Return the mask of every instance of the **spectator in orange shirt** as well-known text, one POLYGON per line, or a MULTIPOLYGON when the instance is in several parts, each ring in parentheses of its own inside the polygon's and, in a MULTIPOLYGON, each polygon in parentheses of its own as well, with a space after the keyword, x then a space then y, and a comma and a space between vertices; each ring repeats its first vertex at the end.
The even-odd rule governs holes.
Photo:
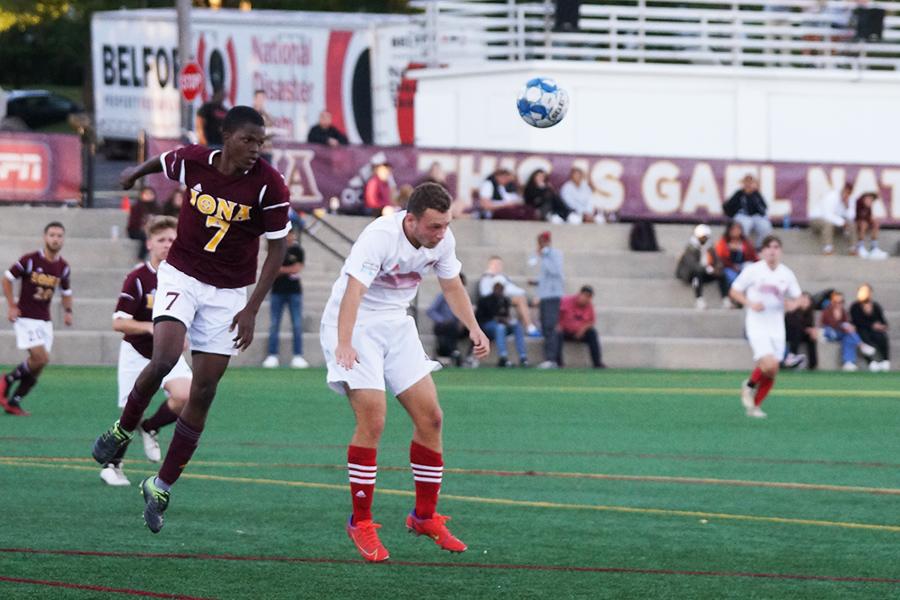
MULTIPOLYGON (((734 220, 727 224, 725 232, 716 244, 714 249, 723 267, 724 289, 728 290, 745 265, 756 262, 758 258, 753 245, 744 234, 742 225, 734 220)), ((723 300, 723 306, 728 307, 732 306, 727 296, 723 300)))
POLYGON ((557 328, 557 359, 556 363, 559 367, 563 366, 562 348, 563 350, 563 340, 583 342, 589 347, 593 368, 605 368, 601 356, 601 349, 599 336, 594 326, 595 322, 595 311, 592 301, 594 292, 592 287, 585 285, 580 289, 579 293, 563 297, 560 303, 559 322, 557 328))

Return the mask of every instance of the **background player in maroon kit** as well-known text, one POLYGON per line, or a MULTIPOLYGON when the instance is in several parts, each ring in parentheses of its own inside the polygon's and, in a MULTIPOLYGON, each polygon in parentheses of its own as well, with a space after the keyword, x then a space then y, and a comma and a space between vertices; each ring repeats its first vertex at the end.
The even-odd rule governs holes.
MULTIPOLYGON (((117 303, 113 319, 113 330, 124 334, 119 351, 117 370, 118 384, 118 407, 123 408, 138 376, 150 361, 153 347, 152 309, 157 287, 157 270, 166 257, 176 237, 177 220, 172 217, 158 216, 151 219, 146 228, 145 234, 149 260, 135 268, 126 276, 117 303)), ((147 459, 153 462, 159 462, 161 457, 157 434, 160 429, 176 421, 189 396, 192 373, 184 357, 180 356, 174 368, 163 378, 161 385, 167 397, 151 417, 142 421, 137 430, 141 437, 147 459)), ((127 445, 117 456, 101 470, 100 477, 107 484, 113 486, 128 486, 130 482, 123 472, 123 460, 127 445)))
POLYGON ((192 351, 194 374, 189 399, 176 423, 174 435, 158 476, 145 479, 140 486, 145 501, 144 520, 154 534, 163 527, 163 514, 169 503, 169 491, 196 450, 219 381, 232 355, 248 347, 253 339, 256 314, 283 262, 288 229, 289 193, 281 175, 259 156, 266 137, 262 116, 250 107, 240 106, 230 109, 223 124, 224 144, 222 151, 194 145, 163 154, 122 173, 122 185, 127 190, 142 176, 161 171, 187 188, 188 195, 179 214, 177 237, 165 262, 160 265, 153 311, 154 326, 152 359, 136 380, 120 419, 95 441, 92 454, 99 463, 106 464, 129 442, 153 394, 179 359, 187 333, 192 351), (248 301, 246 287, 255 281, 260 236, 265 234, 269 249, 255 288, 248 301))
POLYGON ((28 350, 28 358, 3 377, 0 381, 0 404, 7 413, 22 416, 29 415, 20 406, 22 400, 36 384, 40 373, 48 363, 53 341, 53 331, 50 313, 50 305, 56 286, 61 288, 65 325, 72 326, 72 294, 70 282, 70 268, 60 255, 64 240, 65 228, 60 222, 52 222, 44 227, 44 249, 23 256, 6 271, 3 281, 3 288, 8 307, 8 318, 14 325, 18 349, 28 350), (14 299, 13 283, 18 279, 22 280, 18 303, 14 299))

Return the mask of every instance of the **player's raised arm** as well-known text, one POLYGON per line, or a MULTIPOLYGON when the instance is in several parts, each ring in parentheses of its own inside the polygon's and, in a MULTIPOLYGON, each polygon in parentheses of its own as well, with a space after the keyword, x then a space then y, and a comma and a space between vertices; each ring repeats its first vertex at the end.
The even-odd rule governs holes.
POLYGON ((132 188, 137 180, 147 175, 163 172, 163 168, 161 159, 163 155, 157 155, 138 165, 124 169, 120 175, 120 182, 122 189, 127 190, 132 188))
POLYGON ((477 322, 469 296, 459 276, 447 279, 439 278, 440 285, 445 298, 453 314, 465 325, 469 332, 469 336, 473 344, 473 351, 476 357, 480 359, 486 357, 490 350, 489 339, 481 329, 477 322))
POLYGON ((352 346, 352 336, 361 301, 367 290, 366 286, 353 276, 348 275, 346 288, 340 304, 338 316, 338 341, 335 352, 335 356, 338 364, 349 370, 357 361, 357 352, 352 346))

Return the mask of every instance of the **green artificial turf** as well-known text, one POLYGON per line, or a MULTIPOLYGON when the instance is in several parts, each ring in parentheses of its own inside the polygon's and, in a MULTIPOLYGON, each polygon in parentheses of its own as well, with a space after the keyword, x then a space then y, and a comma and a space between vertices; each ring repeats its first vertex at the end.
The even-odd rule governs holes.
MULTIPOLYGON (((0 417, 0 598, 114 598, 144 592, 214 598, 899 598, 900 582, 900 377, 896 374, 788 373, 780 377, 766 405, 768 420, 745 418, 737 396, 742 373, 638 371, 445 370, 435 375, 445 415, 445 474, 439 511, 452 516, 451 529, 470 546, 466 554, 450 555, 427 539, 407 535, 403 521, 413 502, 408 459, 410 424, 398 403, 391 402, 381 450, 374 512, 392 559, 388 564, 364 565, 343 530, 349 510, 345 463, 353 416, 345 401, 324 386, 324 371, 233 369, 226 374, 195 458, 174 489, 164 531, 154 536, 143 526, 137 482, 156 469, 144 460, 139 441, 131 446, 125 470, 134 484, 126 489, 105 487, 90 456, 91 442, 116 419, 114 370, 105 368, 49 368, 26 403, 32 417, 0 417), (50 587, 50 581, 93 588, 50 587)), ((165 447, 171 427, 160 435, 165 447)))

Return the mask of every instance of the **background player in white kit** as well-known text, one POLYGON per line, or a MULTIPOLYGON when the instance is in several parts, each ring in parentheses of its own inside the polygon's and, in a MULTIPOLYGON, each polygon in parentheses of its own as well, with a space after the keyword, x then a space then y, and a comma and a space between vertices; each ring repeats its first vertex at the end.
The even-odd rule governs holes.
POLYGON ((424 275, 433 270, 451 310, 469 331, 475 357, 482 358, 489 353, 489 340, 478 325, 467 293, 459 277, 461 265, 455 254, 455 238, 449 229, 451 196, 442 186, 427 182, 416 187, 405 211, 378 218, 361 233, 344 264, 323 315, 320 338, 327 364, 327 382, 336 392, 348 395, 357 422, 348 450, 348 469, 353 508, 346 530, 362 556, 373 563, 389 559, 389 554, 379 540, 371 509, 377 471, 376 454, 386 416, 385 384, 391 389, 410 416, 415 427, 409 455, 416 488, 415 509, 407 516, 406 525, 411 532, 431 537, 442 549, 462 553, 467 547, 447 530, 446 517, 435 512, 442 478, 442 414, 431 372, 441 367, 426 356, 414 321, 406 312, 424 275))
POLYGON ((731 286, 730 297, 746 308, 745 332, 752 349, 755 368, 742 387, 741 400, 748 416, 759 418, 767 417, 760 406, 773 385, 779 369, 779 364, 785 354, 785 342, 784 311, 794 309, 802 292, 795 275, 790 269, 781 263, 782 249, 780 239, 770 234, 763 239, 760 254, 762 259, 743 269, 731 286))

